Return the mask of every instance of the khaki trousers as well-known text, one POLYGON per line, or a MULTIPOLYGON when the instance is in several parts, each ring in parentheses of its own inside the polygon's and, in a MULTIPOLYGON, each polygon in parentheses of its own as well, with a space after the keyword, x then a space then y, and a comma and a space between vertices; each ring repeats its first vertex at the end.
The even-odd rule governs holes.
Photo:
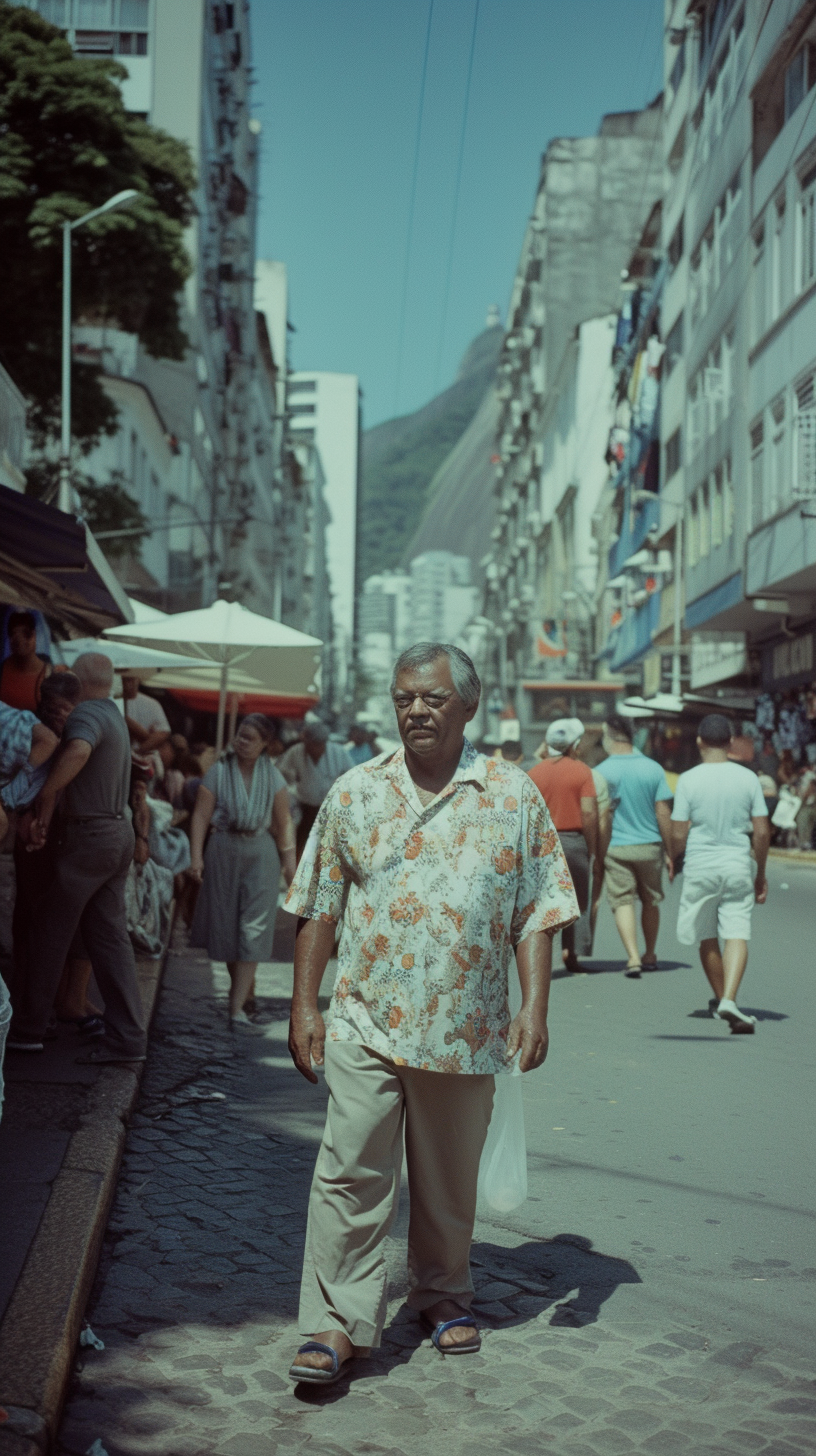
POLYGON ((362 1045, 327 1041, 325 1056, 326 1079, 330 1095, 326 1126, 311 1188, 298 1324, 304 1336, 336 1328, 346 1333, 356 1347, 378 1347, 386 1314, 387 1276, 383 1245, 397 1213, 404 1139, 410 1196, 408 1247, 409 1306, 419 1311, 446 1297, 469 1309, 473 1294, 469 1259, 476 1205, 478 1166, 492 1112, 494 1076, 447 1074, 398 1066, 362 1045))

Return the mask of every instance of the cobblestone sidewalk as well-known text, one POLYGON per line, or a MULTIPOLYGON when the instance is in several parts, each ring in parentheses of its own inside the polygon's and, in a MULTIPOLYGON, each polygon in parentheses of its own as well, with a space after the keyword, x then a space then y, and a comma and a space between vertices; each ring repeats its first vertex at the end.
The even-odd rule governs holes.
POLYGON ((289 1068, 283 1037, 287 967, 267 967, 262 985, 271 1019, 267 1037, 232 1041, 225 1028, 223 980, 207 961, 180 946, 169 959, 139 1111, 132 1121, 121 1184, 88 1317, 106 1351, 83 1351, 66 1407, 59 1451, 84 1454, 98 1437, 109 1456, 268 1456, 305 1447, 330 1455, 486 1451, 591 1456, 621 1453, 794 1456, 816 1451, 816 1383, 805 1363, 742 1340, 715 1321, 706 1329, 651 1291, 649 1299, 632 1264, 591 1250, 580 1237, 548 1238, 535 1202, 526 1206, 527 1235, 480 1221, 473 1250, 480 1313, 486 1330, 480 1357, 440 1357, 401 1304, 405 1284, 400 1262, 404 1209, 390 1245, 392 1305, 383 1348, 332 1391, 295 1394, 285 1374, 298 1338, 295 1321, 305 1209, 323 1103, 289 1068))

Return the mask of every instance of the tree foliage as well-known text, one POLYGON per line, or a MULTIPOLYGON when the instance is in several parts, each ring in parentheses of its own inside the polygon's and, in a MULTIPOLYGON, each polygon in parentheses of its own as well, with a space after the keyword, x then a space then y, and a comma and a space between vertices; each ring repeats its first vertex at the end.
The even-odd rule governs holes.
MULTIPOLYGON (((107 482, 101 483, 80 472, 72 471, 72 483, 76 487, 82 506, 82 515, 95 536, 102 535, 104 554, 111 560, 116 561, 128 556, 139 559, 142 540, 152 532, 151 523, 128 492, 124 471, 112 470, 107 482)), ((59 462, 41 457, 29 463, 26 472, 26 494, 51 504, 56 501, 59 485, 59 462)))
MULTIPOLYGON (((111 59, 76 56, 60 31, 32 11, 0 1, 0 264, 3 294, 0 358, 29 402, 29 429, 39 447, 58 432, 60 389, 62 222, 80 217, 126 187, 141 194, 127 209, 100 217, 73 233, 73 320, 109 324, 137 334, 144 348, 155 357, 182 358, 187 342, 179 318, 179 293, 191 267, 183 232, 193 213, 194 168, 188 146, 126 112, 117 82, 125 77, 124 67, 111 59)), ((116 409, 102 388, 97 367, 83 364, 73 370, 72 415, 74 437, 85 452, 116 427, 116 409)))

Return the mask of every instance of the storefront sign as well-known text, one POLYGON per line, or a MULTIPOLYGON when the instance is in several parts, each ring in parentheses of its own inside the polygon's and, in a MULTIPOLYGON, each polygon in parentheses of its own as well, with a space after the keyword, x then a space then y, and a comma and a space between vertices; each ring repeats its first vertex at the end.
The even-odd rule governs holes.
POLYGON ((816 677, 816 631, 811 628, 790 638, 778 640, 765 648, 763 654, 763 686, 769 690, 803 685, 816 677))
POLYGON ((720 681, 726 681, 746 671, 747 659, 745 633, 730 633, 713 631, 693 633, 691 641, 691 690, 693 691, 720 681))

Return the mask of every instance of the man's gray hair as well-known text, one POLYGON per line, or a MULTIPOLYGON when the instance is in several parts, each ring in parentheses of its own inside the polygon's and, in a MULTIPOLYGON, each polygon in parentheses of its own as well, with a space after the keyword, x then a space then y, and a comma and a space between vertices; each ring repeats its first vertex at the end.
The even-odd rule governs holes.
POLYGON ((416 644, 402 652, 395 663, 391 685, 392 697, 396 687, 397 678, 402 671, 430 665, 442 656, 447 658, 454 687, 464 706, 469 709, 477 706, 481 695, 481 682, 471 659, 466 653, 455 645, 438 642, 425 642, 416 644))
POLYGON ((75 660, 72 670, 84 685, 93 688, 110 690, 113 685, 114 669, 111 659, 104 654, 96 652, 87 652, 79 655, 75 660))
POLYGON ((322 722, 306 721, 302 731, 303 740, 307 741, 325 743, 328 741, 330 734, 328 726, 322 722))

